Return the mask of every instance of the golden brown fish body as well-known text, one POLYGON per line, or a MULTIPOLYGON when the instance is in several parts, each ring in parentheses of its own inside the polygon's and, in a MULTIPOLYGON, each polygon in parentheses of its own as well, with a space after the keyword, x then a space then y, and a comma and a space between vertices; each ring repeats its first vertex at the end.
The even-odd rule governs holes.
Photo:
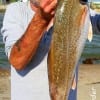
POLYGON ((48 58, 48 68, 49 84, 51 100, 68 100, 69 91, 71 87, 72 81, 74 74, 75 68, 78 62, 84 46, 85 42, 87 38, 88 29, 89 23, 89 19, 88 6, 84 5, 83 5, 78 1, 80 0, 58 0, 58 4, 56 14, 55 16, 54 29, 52 36, 51 46, 48 58))

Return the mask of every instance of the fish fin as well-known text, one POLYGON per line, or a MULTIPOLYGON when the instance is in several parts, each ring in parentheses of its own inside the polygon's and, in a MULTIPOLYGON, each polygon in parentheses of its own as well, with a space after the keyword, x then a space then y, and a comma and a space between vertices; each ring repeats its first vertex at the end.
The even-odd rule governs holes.
POLYGON ((93 34, 92 25, 90 21, 89 25, 89 29, 88 38, 89 42, 91 42, 93 38, 93 34))

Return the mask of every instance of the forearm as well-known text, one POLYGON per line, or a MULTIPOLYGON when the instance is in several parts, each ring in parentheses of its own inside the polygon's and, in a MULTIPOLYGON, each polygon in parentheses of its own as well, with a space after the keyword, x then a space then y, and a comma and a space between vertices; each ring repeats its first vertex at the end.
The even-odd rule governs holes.
POLYGON ((24 68, 25 68, 25 66, 29 63, 31 59, 34 55, 37 49, 41 38, 47 26, 48 22, 42 18, 39 14, 36 14, 32 20, 23 36, 18 40, 12 48, 10 55, 10 63, 16 68, 14 69, 20 70, 24 68))

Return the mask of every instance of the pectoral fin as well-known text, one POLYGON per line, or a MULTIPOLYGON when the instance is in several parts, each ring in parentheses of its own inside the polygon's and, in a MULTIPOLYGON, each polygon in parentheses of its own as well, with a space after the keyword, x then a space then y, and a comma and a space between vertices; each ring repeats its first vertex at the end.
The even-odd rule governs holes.
POLYGON ((89 29, 88 38, 89 42, 91 42, 93 37, 93 33, 91 21, 89 25, 89 29))

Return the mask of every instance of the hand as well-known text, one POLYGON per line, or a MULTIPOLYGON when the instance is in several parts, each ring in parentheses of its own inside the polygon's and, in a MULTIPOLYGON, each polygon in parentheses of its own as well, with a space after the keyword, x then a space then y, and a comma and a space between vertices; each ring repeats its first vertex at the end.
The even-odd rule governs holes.
POLYGON ((50 21, 54 16, 57 3, 57 0, 41 0, 40 5, 40 11, 42 16, 45 20, 50 21))

